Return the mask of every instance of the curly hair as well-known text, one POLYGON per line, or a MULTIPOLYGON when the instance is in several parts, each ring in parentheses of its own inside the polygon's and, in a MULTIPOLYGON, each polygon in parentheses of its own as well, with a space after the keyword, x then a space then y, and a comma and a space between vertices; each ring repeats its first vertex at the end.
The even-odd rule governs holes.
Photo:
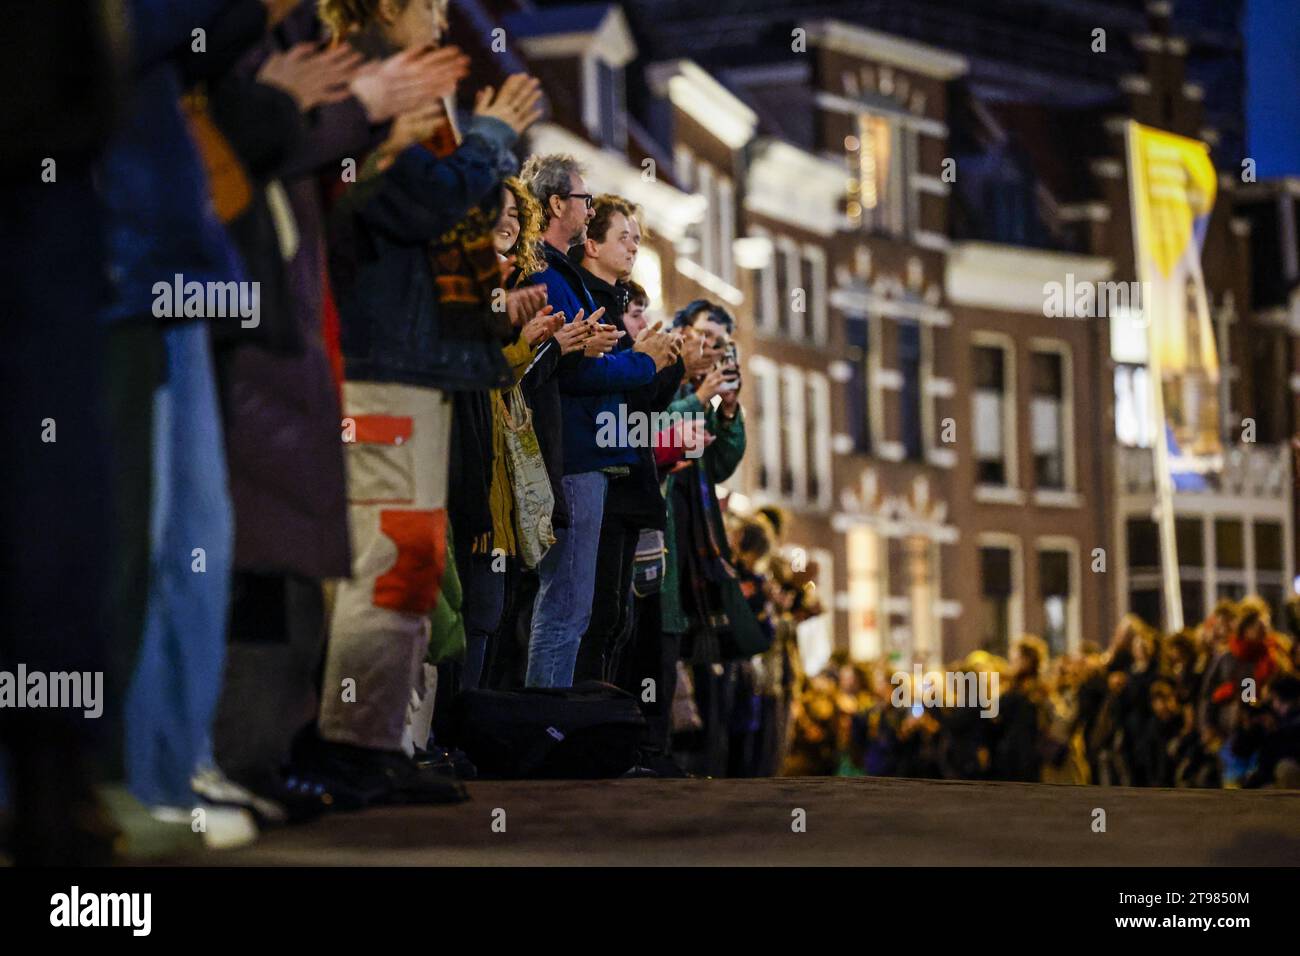
POLYGON ((514 196, 518 212, 519 232, 515 243, 508 253, 516 256, 515 267, 522 278, 543 271, 546 266, 540 252, 542 215, 541 205, 519 177, 508 177, 502 184, 514 196))
POLYGON ((354 31, 367 27, 375 20, 381 0, 319 0, 319 16, 334 37, 343 37, 354 31))

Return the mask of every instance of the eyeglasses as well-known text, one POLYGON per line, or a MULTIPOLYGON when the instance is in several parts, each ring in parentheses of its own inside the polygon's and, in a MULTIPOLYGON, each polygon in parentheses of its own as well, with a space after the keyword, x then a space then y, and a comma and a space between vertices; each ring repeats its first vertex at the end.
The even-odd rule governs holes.
POLYGON ((567 199, 578 198, 584 200, 587 209, 593 208, 594 194, 571 193, 566 197, 567 199))

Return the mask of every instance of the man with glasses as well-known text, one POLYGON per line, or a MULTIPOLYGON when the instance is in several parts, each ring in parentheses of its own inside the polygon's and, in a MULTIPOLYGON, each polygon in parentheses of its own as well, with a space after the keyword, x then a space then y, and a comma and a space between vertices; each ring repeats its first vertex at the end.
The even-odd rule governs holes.
MULTIPOLYGON (((648 336, 629 350, 611 351, 623 332, 603 323, 592 323, 584 349, 561 358, 555 375, 559 396, 559 422, 548 421, 545 396, 538 396, 533 406, 540 441, 561 442, 563 451, 562 488, 570 524, 555 529, 557 540, 538 567, 539 585, 531 626, 526 685, 541 687, 571 686, 580 641, 590 619, 603 506, 610 476, 624 474, 637 462, 635 447, 602 447, 596 442, 601 413, 617 414, 625 391, 645 385, 672 359, 667 336, 648 336)), ((584 241, 592 215, 592 196, 585 184, 581 167, 572 157, 555 154, 529 158, 521 174, 543 209, 542 250, 547 267, 529 280, 546 286, 549 304, 569 322, 603 317, 566 252, 584 241)))

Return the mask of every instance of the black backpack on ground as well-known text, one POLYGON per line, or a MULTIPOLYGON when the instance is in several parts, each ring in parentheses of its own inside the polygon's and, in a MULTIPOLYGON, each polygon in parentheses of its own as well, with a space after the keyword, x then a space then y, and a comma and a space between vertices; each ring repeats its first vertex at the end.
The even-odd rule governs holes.
POLYGON ((481 779, 593 779, 619 777, 638 763, 638 745, 646 724, 634 696, 616 687, 597 681, 588 681, 571 688, 525 688, 513 691, 471 690, 460 694, 452 705, 451 731, 454 742, 476 766, 481 779))

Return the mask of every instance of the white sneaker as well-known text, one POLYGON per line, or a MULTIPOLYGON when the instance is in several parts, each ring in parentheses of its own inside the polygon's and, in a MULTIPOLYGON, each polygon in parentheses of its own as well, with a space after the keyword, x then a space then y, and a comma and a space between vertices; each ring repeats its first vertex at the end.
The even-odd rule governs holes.
POLYGON ((287 821, 287 811, 275 801, 260 797, 244 787, 232 781, 216 766, 197 771, 191 778, 191 786, 195 794, 203 803, 230 807, 250 811, 256 820, 268 825, 281 825, 287 821))
POLYGON ((193 830, 201 835, 205 848, 212 850, 235 849, 249 845, 256 841, 258 831, 253 816, 248 810, 236 807, 202 804, 193 808, 159 806, 151 808, 150 815, 161 823, 178 824, 188 824, 193 830))

